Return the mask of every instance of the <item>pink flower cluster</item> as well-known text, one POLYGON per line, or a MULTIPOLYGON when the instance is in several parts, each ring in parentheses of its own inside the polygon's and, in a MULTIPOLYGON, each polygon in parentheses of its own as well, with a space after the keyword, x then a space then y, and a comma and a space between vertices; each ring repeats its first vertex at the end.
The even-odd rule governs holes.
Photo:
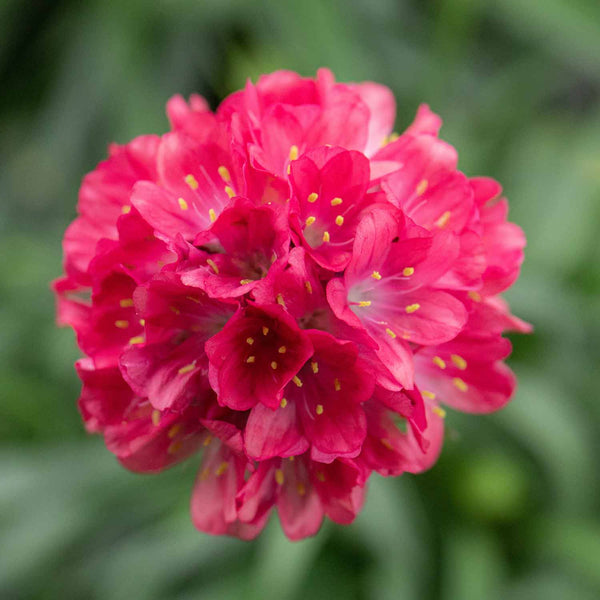
POLYGON ((79 193, 78 216, 64 235, 65 276, 55 283, 59 321, 72 326, 85 357, 76 364, 83 386, 79 406, 89 432, 102 432, 109 450, 130 470, 154 473, 196 454, 201 462, 191 501, 192 518, 198 530, 250 539, 258 534, 275 507, 286 535, 295 540, 316 533, 325 515, 337 523, 350 523, 362 506, 366 481, 373 470, 387 477, 427 469, 436 460, 442 443, 444 411, 440 403, 462 411, 484 413, 503 407, 513 393, 515 379, 503 361, 512 347, 501 335, 504 330, 528 331, 528 325, 511 315, 499 294, 517 279, 526 241, 521 230, 507 220, 507 204, 499 184, 489 178, 470 178, 458 171, 456 150, 438 138, 441 120, 424 105, 403 135, 394 134, 395 102, 389 89, 373 83, 341 84, 325 69, 314 80, 283 71, 267 75, 228 97, 213 114, 202 97, 172 98, 166 106, 172 130, 162 136, 140 136, 124 146, 112 145, 109 158, 85 178, 79 193))

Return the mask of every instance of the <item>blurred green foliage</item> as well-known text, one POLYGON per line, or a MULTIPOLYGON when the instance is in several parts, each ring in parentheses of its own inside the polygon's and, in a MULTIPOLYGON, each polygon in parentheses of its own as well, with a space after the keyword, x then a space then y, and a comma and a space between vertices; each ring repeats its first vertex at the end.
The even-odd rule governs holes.
POLYGON ((4 0, 0 3, 0 518, 0 597, 9 599, 178 600, 234 598, 292 600, 298 598, 490 600, 509 597, 516 600, 592 599, 600 597, 599 381, 600 343, 600 5, 596 0, 326 0, 210 0, 44 1, 4 0), (292 545, 274 522, 254 544, 208 537, 192 529, 187 505, 196 465, 194 461, 152 478, 124 472, 98 439, 85 436, 75 406, 79 383, 71 365, 78 355, 71 332, 55 328, 49 280, 61 274, 61 234, 74 215, 79 180, 104 156, 108 141, 125 142, 137 134, 166 131, 163 103, 173 93, 201 92, 212 104, 260 73, 286 67, 311 76, 320 65, 332 68, 340 80, 371 79, 391 86, 398 99, 398 131, 408 124, 421 100, 445 117, 444 137, 459 148, 462 169, 469 174, 488 174, 501 180, 511 201, 512 216, 528 233, 529 246, 521 280, 508 295, 516 314, 536 324, 535 336, 515 338, 512 363, 521 383, 515 402, 499 414, 484 417, 449 414, 446 445, 439 464, 426 475, 373 480, 365 510, 350 528, 327 525, 316 538, 292 545))

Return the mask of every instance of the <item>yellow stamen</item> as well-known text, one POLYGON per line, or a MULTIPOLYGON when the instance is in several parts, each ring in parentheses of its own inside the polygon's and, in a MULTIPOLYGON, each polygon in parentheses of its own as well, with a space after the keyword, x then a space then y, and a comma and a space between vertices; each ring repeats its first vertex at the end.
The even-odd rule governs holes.
POLYGON ((145 340, 144 341, 144 336, 135 336, 129 339, 129 345, 143 344, 145 340))
POLYGON ((189 207, 188 204, 184 198, 180 197, 179 199, 178 197, 178 203, 181 210, 188 210, 189 207))
POLYGON ((269 332, 269 328, 265 326, 262 326, 262 332, 265 337, 269 332))
POLYGON ((341 389, 341 384, 338 378, 337 377, 334 381, 334 385, 335 391, 340 391, 341 389))
POLYGON ((436 220, 435 224, 438 228, 442 228, 446 227, 451 217, 451 213, 450 211, 446 211, 436 220))
POLYGON ((457 368, 461 370, 465 370, 467 367, 467 362, 464 358, 459 355, 455 354, 451 354, 451 359, 454 364, 457 368))
POLYGON ((155 427, 159 425, 160 421, 161 415, 160 411, 155 409, 154 411, 153 409, 151 416, 152 422, 155 427))
POLYGON ((178 373, 182 375, 191 372, 196 367, 195 361, 191 363, 182 367, 178 370, 178 373))
POLYGON ((390 441, 386 438, 381 438, 380 441, 383 446, 388 449, 392 451, 393 447, 390 441))
POLYGON ((275 472, 275 478, 276 482, 278 485, 282 485, 284 481, 284 475, 282 470, 280 469, 276 469, 275 472))
POLYGON ((204 481, 209 477, 210 473, 210 471, 208 467, 205 467, 200 474, 199 479, 200 481, 204 481))
POLYGON ((186 296, 186 299, 198 304, 202 303, 201 302, 201 300, 193 296, 186 296))
POLYGON ((299 154, 299 151, 297 146, 296 145, 292 145, 289 152, 289 160, 292 161, 297 159, 299 154))
POLYGON ((286 346, 282 345, 282 346, 278 348, 278 353, 283 354, 285 354, 287 350, 286 346))
POLYGON ((372 302, 370 301, 360 301, 359 304, 360 307, 367 307, 371 306, 372 302))
POLYGON ((402 274, 403 276, 408 277, 412 276, 414 273, 414 268, 412 267, 407 267, 403 269, 402 274))
POLYGON ((215 274, 219 274, 219 270, 215 262, 211 259, 207 259, 207 264, 211 267, 215 274))
POLYGON ((192 174, 187 174, 184 179, 188 186, 193 190, 194 190, 198 189, 199 185, 197 180, 196 179, 192 174))
POLYGON ((280 406, 281 408, 285 408, 287 406, 288 402, 286 398, 282 398, 281 403, 280 401, 280 406))
POLYGON ((434 407, 432 410, 432 412, 441 418, 443 418, 442 419, 446 417, 446 412, 443 408, 439 407, 434 407))
POLYGON ((323 242, 330 242, 330 236, 329 232, 325 231, 322 238, 323 240, 323 242))
POLYGON ((277 293, 276 299, 277 303, 285 308, 286 306, 285 302, 281 293, 279 293, 278 295, 277 293))
POLYGON ((223 475, 227 470, 230 464, 226 462, 222 462, 215 471, 215 474, 219 477, 223 475))
POLYGON ((168 431, 167 436, 171 439, 175 438, 177 435, 181 430, 183 426, 181 423, 177 423, 172 426, 168 431))
POLYGON ((256 358, 255 356, 251 355, 246 359, 246 363, 248 363, 250 364, 255 362, 256 358))
POLYGON ((331 206, 336 206, 342 204, 343 200, 339 197, 336 197, 331 200, 331 206))
POLYGON ((176 315, 180 315, 181 313, 181 312, 178 308, 174 306, 170 306, 169 309, 176 315))
POLYGON ((297 491, 300 496, 304 496, 306 494, 306 490, 305 486, 302 482, 298 482, 296 486, 297 491))
POLYGON ((395 339, 397 337, 395 333, 389 328, 386 328, 386 333, 393 339, 395 339))
POLYGON ((135 305, 134 304, 133 299, 129 298, 125 298, 127 299, 121 299, 120 302, 120 306, 123 308, 131 307, 135 305))
POLYGON ((427 179, 422 179, 419 183, 416 188, 416 192, 417 196, 419 196, 423 194, 427 189, 429 184, 427 179))
POLYGON ((274 370, 276 370, 278 366, 278 363, 276 361, 272 361, 270 364, 271 368, 274 370))
POLYGON ((371 275, 372 278, 376 280, 381 280, 382 276, 381 275, 378 271, 373 271, 373 273, 371 275))
POLYGON ((175 441, 171 443, 169 447, 167 449, 168 454, 172 454, 171 455, 175 454, 181 449, 182 445, 182 441, 180 440, 175 440, 175 441))
POLYGON ((420 307, 420 304, 416 303, 412 304, 405 307, 405 311, 409 314, 416 312, 420 307))
POLYGON ((324 410, 324 409, 323 405, 319 404, 317 404, 315 411, 317 415, 319 415, 323 414, 324 410))
POLYGON ((231 198, 235 196, 235 191, 229 186, 225 186, 225 191, 229 198, 231 198))
POLYGON ((142 327, 145 326, 145 319, 141 319, 140 318, 139 323, 142 327))
POLYGON ((435 365, 437 366, 441 369, 445 369, 446 368, 446 364, 444 360, 438 356, 434 356, 432 360, 435 365))
POLYGON ((208 212, 209 212, 209 217, 211 222, 215 222, 217 217, 216 214, 215 210, 212 208, 210 208, 208 212))
POLYGON ((312 286, 309 280, 305 281, 305 287, 308 293, 310 294, 314 293, 313 292, 312 286))
POLYGON ((251 337, 249 337, 246 339, 246 343, 249 345, 253 345, 254 341, 255 340, 251 337))
POLYGON ((422 396, 428 399, 432 399, 431 400, 435 399, 435 394, 432 392, 426 390, 422 390, 421 392, 422 396))
POLYGON ((316 361, 312 361, 311 363, 311 367, 314 374, 317 374, 319 371, 318 363, 316 361))
POLYGON ((250 279, 243 279, 241 280, 240 281, 240 285, 246 285, 252 282, 252 280, 250 279))
POLYGON ((452 381, 455 386, 458 389, 463 392, 466 392, 468 389, 468 385, 461 378, 455 377, 452 381))
POLYGON ((224 166, 222 165, 218 167, 218 172, 219 176, 223 179, 225 183, 229 183, 231 180, 231 178, 229 170, 224 166))
POLYGON ((116 320, 114 324, 117 328, 124 329, 128 328, 129 326, 129 321, 125 320, 116 320))
POLYGON ((338 215, 335 219, 335 224, 338 226, 342 226, 344 222, 344 218, 342 215, 338 215))
POLYGON ((121 209, 122 214, 128 214, 131 210, 131 206, 129 205, 123 205, 121 209))
POLYGON ((296 375, 292 378, 292 380, 296 386, 300 388, 303 384, 300 378, 296 375))
POLYGON ((203 444, 204 447, 208 447, 210 444, 212 440, 212 436, 210 434, 204 439, 203 444))
POLYGON ((309 216, 306 220, 305 222, 306 226, 310 226, 315 223, 316 219, 314 216, 309 216))
POLYGON ((482 298, 481 297, 480 293, 478 293, 478 292, 473 290, 468 292, 468 296, 474 301, 476 302, 480 302, 482 298))
POLYGON ((318 194, 313 192, 314 193, 309 194, 307 201, 310 203, 315 203, 318 198, 318 194))

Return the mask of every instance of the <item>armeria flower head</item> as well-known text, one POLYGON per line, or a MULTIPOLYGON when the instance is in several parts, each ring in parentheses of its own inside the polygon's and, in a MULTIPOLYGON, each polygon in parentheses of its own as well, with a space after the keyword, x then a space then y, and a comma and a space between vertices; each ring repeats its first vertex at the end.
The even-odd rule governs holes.
POLYGON ((514 392, 515 378, 503 361, 512 347, 502 335, 506 330, 529 331, 529 325, 512 316, 499 294, 518 278, 525 240, 521 229, 507 221, 507 206, 498 183, 488 178, 470 178, 457 170, 457 151, 437 137, 442 121, 423 104, 403 135, 392 134, 396 106, 390 90, 374 83, 340 84, 323 68, 313 80, 285 70, 264 76, 227 98, 214 114, 203 99, 174 97, 166 106, 172 130, 162 136, 142 136, 123 146, 111 146, 109 157, 82 181, 77 218, 64 234, 65 275, 55 282, 59 322, 72 326, 85 356, 75 365, 83 384, 79 407, 88 431, 103 434, 108 448, 127 469, 154 473, 188 458, 200 462, 191 502, 192 520, 201 531, 254 538, 275 510, 288 537, 295 540, 317 532, 325 516, 339 523, 350 523, 362 508, 368 477, 374 471, 386 476, 421 472, 434 464, 442 447, 444 406, 480 414, 502 408, 514 392))

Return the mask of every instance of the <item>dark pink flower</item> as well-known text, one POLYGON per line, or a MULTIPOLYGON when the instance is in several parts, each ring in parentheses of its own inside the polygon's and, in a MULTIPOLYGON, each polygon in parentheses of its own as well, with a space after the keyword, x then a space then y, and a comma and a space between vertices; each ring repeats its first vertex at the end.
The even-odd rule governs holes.
POLYGON ((78 405, 88 431, 103 434, 108 448, 131 471, 157 472, 194 455, 201 458, 191 503, 192 522, 202 531, 254 539, 275 509, 287 536, 294 540, 317 533, 325 516, 342 525, 351 522, 361 509, 371 471, 389 477, 432 467, 442 449, 445 408, 484 414, 504 406, 514 391, 515 377, 504 362, 512 347, 501 335, 508 330, 528 332, 531 326, 512 315, 499 294, 518 278, 525 242, 521 229, 507 221, 507 203, 497 182, 488 178, 469 178, 457 170, 457 151, 437 137, 442 120, 424 105, 403 135, 392 134, 396 103, 389 89, 374 83, 342 84, 323 68, 313 80, 284 70, 263 77, 227 98, 214 113, 200 96, 171 98, 166 107, 172 131, 160 136, 143 136, 124 146, 111 146, 109 158, 83 180, 76 219, 64 235, 65 275, 55 282, 59 322, 72 326, 85 357, 75 364, 83 385, 78 405))

